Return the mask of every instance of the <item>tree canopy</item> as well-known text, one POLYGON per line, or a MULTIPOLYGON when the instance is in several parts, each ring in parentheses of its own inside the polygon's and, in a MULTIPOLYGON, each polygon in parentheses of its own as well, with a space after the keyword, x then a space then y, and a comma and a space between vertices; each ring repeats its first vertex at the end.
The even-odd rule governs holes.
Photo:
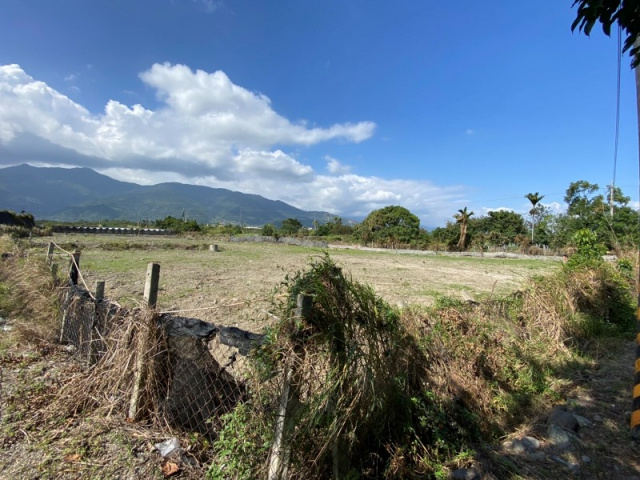
POLYGON ((19 214, 9 210, 2 210, 0 213, 0 225, 4 225, 17 226, 26 228, 31 229, 35 227, 35 220, 33 215, 29 213, 26 213, 23 211, 19 214))
POLYGON ((196 220, 185 220, 169 216, 168 215, 165 219, 159 219, 155 221, 156 228, 166 229, 171 230, 178 232, 196 232, 201 230, 200 226, 196 220))
POLYGON ((420 237, 420 221, 418 217, 405 208, 400 206, 388 206, 381 209, 372 211, 359 226, 357 230, 357 234, 364 243, 368 243, 373 242, 382 245, 395 247, 399 244, 408 244, 420 237))
POLYGON ((288 218, 283 220, 281 224, 280 232, 284 235, 294 235, 300 232, 304 225, 297 219, 293 218, 288 218))
POLYGON ((637 0, 575 0, 572 6, 577 7, 576 18, 571 26, 572 30, 577 29, 589 36, 592 29, 597 22, 601 24, 603 31, 607 36, 611 35, 612 26, 617 23, 626 35, 622 51, 625 52, 629 50, 633 58, 632 65, 634 68, 638 63, 638 48, 634 47, 634 43, 640 34, 640 2, 637 0))

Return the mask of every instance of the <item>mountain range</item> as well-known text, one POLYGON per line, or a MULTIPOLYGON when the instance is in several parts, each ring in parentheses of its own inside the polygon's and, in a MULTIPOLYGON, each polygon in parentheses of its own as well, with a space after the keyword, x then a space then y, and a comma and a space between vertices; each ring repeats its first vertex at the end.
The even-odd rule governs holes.
POLYGON ((81 221, 96 222, 104 220, 126 220, 133 221, 162 219, 170 215, 179 218, 193 219, 202 224, 231 223, 252 226, 260 226, 268 223, 278 225, 286 218, 295 218, 306 226, 312 226, 314 219, 322 222, 335 216, 326 212, 301 210, 281 201, 270 200, 258 195, 248 194, 224 189, 190 185, 172 182, 146 186, 116 180, 87 168, 63 168, 35 167, 24 164, 0 169, 0 210, 24 211, 33 214, 37 220, 49 220, 69 222, 81 221))

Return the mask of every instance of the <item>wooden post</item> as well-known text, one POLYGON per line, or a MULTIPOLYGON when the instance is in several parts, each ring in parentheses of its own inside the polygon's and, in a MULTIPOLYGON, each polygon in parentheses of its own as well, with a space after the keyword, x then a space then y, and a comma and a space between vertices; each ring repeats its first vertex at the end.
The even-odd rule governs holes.
MULTIPOLYGON (((339 383, 331 394, 329 400, 329 411, 334 416, 333 420, 336 430, 333 435, 332 446, 331 450, 332 454, 332 471, 334 480, 338 480, 345 477, 349 471, 349 465, 345 442, 342 430, 344 426, 338 423, 338 411, 337 404, 341 391, 341 387, 339 383)), ((347 363, 346 341, 344 329, 341 324, 336 327, 331 343, 331 368, 335 368, 338 372, 339 379, 342 376, 347 363)))
POLYGON ((51 272, 52 278, 54 285, 54 287, 57 283, 58 268, 58 264, 56 263, 52 263, 51 266, 51 272))
MULTIPOLYGON (((149 330, 154 327, 154 317, 145 316, 146 325, 140 325, 138 332, 136 361, 134 385, 129 407, 128 418, 135 421, 139 415, 139 405, 146 374, 146 354, 148 350, 151 331, 149 330)), ((155 309, 157 301, 157 294, 159 282, 160 264, 155 262, 150 262, 147 269, 144 295, 144 299, 149 309, 155 309)))
POLYGON ((103 337, 105 330, 105 318, 101 314, 101 304, 104 299, 105 281, 97 281, 95 288, 95 298, 92 327, 90 334, 90 343, 89 358, 91 363, 94 364, 99 360, 101 353, 101 347, 104 347, 104 342, 103 337))
MULTIPOLYGON (((291 455, 290 437, 295 427, 296 419, 300 404, 299 399, 299 384, 300 380, 297 374, 295 365, 290 363, 286 373, 280 399, 272 449, 269 463, 268 480, 284 480, 288 478, 288 471, 291 455)), ((299 294, 297 298, 297 307, 293 318, 304 319, 307 315, 312 305, 312 296, 299 294)))
POLYGON ((155 308, 157 303, 157 297, 159 281, 160 264, 155 262, 150 262, 147 268, 146 279, 144 293, 144 298, 145 302, 149 308, 155 308))
POLYGON ((69 308, 72 295, 72 291, 70 286, 68 286, 65 295, 64 303, 63 301, 64 308, 62 316, 61 324, 60 337, 60 343, 63 343, 65 339, 65 332, 69 308))
POLYGON ((105 284, 105 281, 98 281, 96 283, 95 298, 98 302, 104 299, 105 284))
POLYGON ((54 244, 53 242, 49 242, 47 251, 47 255, 46 260, 47 264, 51 265, 54 248, 54 244))
POLYGON ((73 285, 77 285, 79 274, 79 270, 80 256, 81 252, 77 249, 72 253, 72 258, 70 262, 69 278, 72 284, 73 285))

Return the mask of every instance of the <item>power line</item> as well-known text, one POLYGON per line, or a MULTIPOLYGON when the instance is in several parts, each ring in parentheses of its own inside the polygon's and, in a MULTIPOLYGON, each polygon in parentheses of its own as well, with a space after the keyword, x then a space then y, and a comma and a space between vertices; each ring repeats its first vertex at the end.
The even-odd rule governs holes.
POLYGON ((614 207, 614 196, 616 177, 619 138, 620 112, 621 84, 621 65, 622 49, 621 30, 621 26, 618 24, 617 60, 617 76, 616 99, 616 107, 615 130, 614 145, 613 172, 610 193, 610 214, 613 219, 614 207))

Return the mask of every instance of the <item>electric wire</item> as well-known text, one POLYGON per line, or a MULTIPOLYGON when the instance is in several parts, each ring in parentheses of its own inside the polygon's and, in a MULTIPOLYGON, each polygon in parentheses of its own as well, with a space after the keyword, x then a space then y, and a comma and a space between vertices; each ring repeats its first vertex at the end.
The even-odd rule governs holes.
POLYGON ((621 91, 621 70, 622 48, 622 39, 621 26, 618 24, 617 59, 617 75, 616 98, 615 132, 614 142, 613 171, 610 198, 610 203, 611 213, 613 217, 615 185, 616 179, 619 138, 621 91))

